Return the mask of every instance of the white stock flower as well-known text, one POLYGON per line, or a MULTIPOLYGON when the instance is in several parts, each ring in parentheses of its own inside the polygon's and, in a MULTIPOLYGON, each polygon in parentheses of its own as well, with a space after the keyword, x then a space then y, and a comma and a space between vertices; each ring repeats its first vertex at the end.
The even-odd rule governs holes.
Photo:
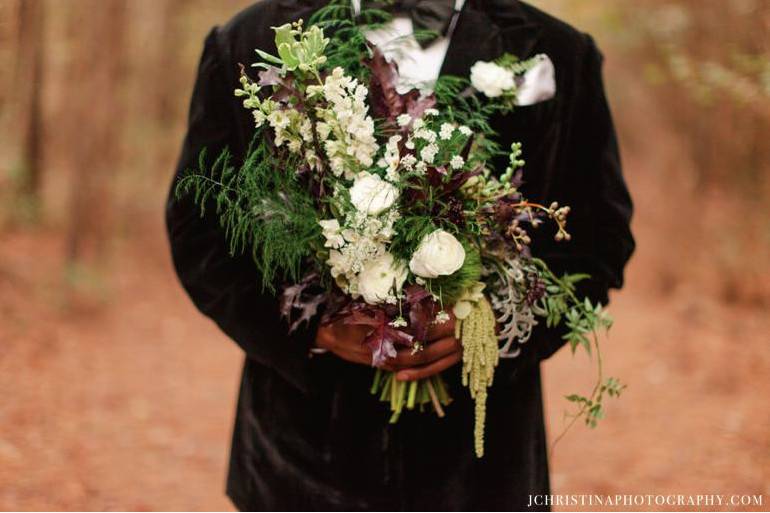
POLYGON ((374 216, 378 215, 388 209, 395 203, 399 196, 399 191, 395 186, 383 180, 377 175, 366 172, 361 172, 355 178, 354 183, 350 190, 350 198, 352 203, 359 212, 363 212, 374 216))
POLYGON ((477 61, 471 69, 471 82, 474 88, 491 98, 499 97, 506 91, 515 88, 514 75, 512 71, 504 68, 492 62, 477 61))
POLYGON ((411 259, 409 265, 410 270, 417 276, 430 279, 453 274, 462 267, 465 259, 465 250, 458 240, 451 234, 443 230, 439 229, 424 237, 411 259))
POLYGON ((326 240, 325 247, 336 249, 338 249, 345 244, 345 240, 341 233, 341 228, 338 219, 331 219, 329 220, 323 220, 319 221, 319 225, 322 227, 323 235, 326 240))
POLYGON ((378 304, 386 302, 394 302, 396 293, 400 292, 407 276, 407 270, 403 265, 395 263, 393 256, 386 252, 377 258, 366 263, 363 270, 358 274, 358 292, 368 304, 378 304))
POLYGON ((516 96, 516 104, 520 106, 526 106, 549 100, 554 97, 556 92, 555 69, 553 63, 549 57, 544 54, 536 55, 537 63, 527 71, 522 78, 522 82, 517 89, 516 96))

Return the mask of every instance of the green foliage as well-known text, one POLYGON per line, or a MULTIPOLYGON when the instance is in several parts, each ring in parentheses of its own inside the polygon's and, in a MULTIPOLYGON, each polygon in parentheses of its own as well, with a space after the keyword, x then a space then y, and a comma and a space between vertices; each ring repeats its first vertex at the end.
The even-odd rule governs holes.
POLYGON ((464 77, 446 75, 439 77, 434 86, 437 103, 442 106, 441 110, 442 116, 446 116, 449 121, 470 127, 477 136, 474 141, 474 148, 475 162, 481 163, 504 154, 496 140, 497 134, 490 124, 490 120, 496 112, 501 111, 500 106, 492 102, 486 101, 477 94, 467 94, 471 85, 469 80, 464 77))
POLYGON ((365 30, 378 28, 392 19, 391 14, 381 10, 363 8, 356 19, 351 4, 348 0, 332 0, 329 4, 319 9, 309 20, 309 24, 322 28, 325 34, 330 35, 330 41, 325 51, 326 60, 325 69, 332 69, 342 67, 347 73, 365 84, 368 80, 370 71, 363 63, 362 56, 371 55, 369 44, 364 34, 365 30))
POLYGON ((413 215, 407 214, 397 220, 394 225, 394 230, 397 235, 393 240, 389 248, 391 253, 398 259, 408 262, 412 255, 416 250, 423 238, 437 229, 431 217, 419 214, 413 215))
POLYGON ((582 417, 586 425, 591 428, 597 427, 598 421, 604 418, 605 413, 603 407, 603 401, 606 396, 612 398, 620 397, 621 393, 626 389, 626 385, 621 384, 616 378, 610 377, 596 389, 591 398, 575 394, 566 396, 567 401, 571 402, 579 406, 579 410, 575 417, 578 418, 582 417))
POLYGON ((207 172, 206 152, 201 153, 198 171, 189 172, 179 180, 176 190, 178 196, 192 195, 202 214, 215 210, 229 242, 230 254, 250 253, 262 277, 262 286, 273 291, 277 277, 297 282, 301 279, 307 258, 316 258, 317 248, 322 247, 321 231, 317 221, 316 207, 304 184, 300 183, 295 173, 287 170, 285 154, 280 160, 264 141, 251 150, 239 170, 232 165, 230 151, 224 150, 207 172))

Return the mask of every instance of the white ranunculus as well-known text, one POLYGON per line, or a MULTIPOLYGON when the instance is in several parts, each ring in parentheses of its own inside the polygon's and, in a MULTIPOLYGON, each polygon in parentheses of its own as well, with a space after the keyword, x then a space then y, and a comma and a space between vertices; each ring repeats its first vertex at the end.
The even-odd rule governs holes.
POLYGON ((385 181, 377 175, 366 172, 361 172, 355 178, 354 183, 350 190, 350 198, 352 203, 358 211, 371 215, 378 215, 392 206, 398 198, 399 192, 395 186, 385 181))
POLYGON ((465 250, 459 241, 450 233, 439 229, 424 237, 411 259, 409 265, 411 271, 417 276, 424 278, 433 279, 440 276, 451 275, 461 268, 465 259, 465 250))
POLYGON ((393 256, 389 253, 384 253, 383 255, 366 263, 363 269, 357 276, 358 286, 358 292, 368 304, 379 304, 385 302, 390 298, 394 297, 395 293, 400 292, 407 276, 407 271, 403 265, 395 263, 393 256))
POLYGON ((474 88, 491 98, 498 97, 502 95, 505 91, 513 89, 515 86, 514 75, 512 71, 491 62, 477 61, 471 69, 471 82, 474 88))
POLYGON ((544 54, 536 55, 537 63, 523 75, 522 82, 517 89, 516 98, 516 104, 522 106, 526 106, 549 100, 555 96, 556 91, 555 72, 555 68, 550 58, 544 54))

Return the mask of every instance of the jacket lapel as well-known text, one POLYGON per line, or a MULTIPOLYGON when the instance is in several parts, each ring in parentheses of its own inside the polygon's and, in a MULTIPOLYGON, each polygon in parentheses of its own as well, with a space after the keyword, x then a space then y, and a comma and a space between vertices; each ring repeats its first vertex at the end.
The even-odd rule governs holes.
POLYGON ((506 52, 511 53, 522 59, 530 57, 539 39, 541 28, 538 24, 529 19, 518 0, 469 0, 460 15, 440 74, 467 77, 473 64, 479 60, 490 61, 496 59, 506 52))

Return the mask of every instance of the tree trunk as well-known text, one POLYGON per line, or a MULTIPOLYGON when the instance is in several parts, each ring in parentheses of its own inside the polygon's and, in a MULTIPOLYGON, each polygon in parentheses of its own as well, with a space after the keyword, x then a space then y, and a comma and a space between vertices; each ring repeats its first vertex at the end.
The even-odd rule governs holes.
POLYGON ((42 107, 43 69, 44 48, 43 41, 44 8, 41 0, 21 0, 18 11, 19 35, 19 47, 15 86, 20 96, 19 107, 20 115, 18 116, 21 136, 21 159, 23 171, 23 179, 20 185, 21 193, 38 201, 43 169, 43 153, 42 140, 43 130, 42 107))
POLYGON ((99 257, 108 235, 113 215, 110 185, 115 179, 114 171, 120 167, 123 118, 122 86, 126 68, 125 38, 127 18, 125 0, 81 0, 73 19, 80 27, 75 61, 72 67, 69 120, 72 124, 71 162, 73 173, 66 255, 69 264, 78 263, 88 251, 94 256, 99 257))

